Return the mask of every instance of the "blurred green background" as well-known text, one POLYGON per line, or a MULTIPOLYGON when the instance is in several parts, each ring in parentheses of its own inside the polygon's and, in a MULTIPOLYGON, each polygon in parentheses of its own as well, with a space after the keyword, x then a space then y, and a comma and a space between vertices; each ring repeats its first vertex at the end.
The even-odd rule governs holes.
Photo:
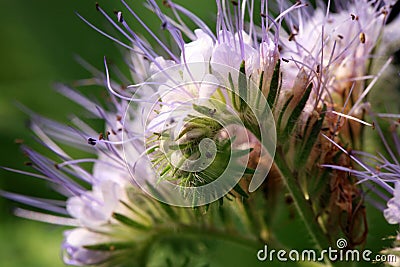
MULTIPOLYGON (((1 60, 0 75, 0 165, 21 169, 26 168, 23 164, 26 160, 14 142, 15 138, 22 138, 29 144, 33 144, 32 136, 27 127, 28 116, 22 112, 15 104, 19 102, 42 114, 59 120, 66 121, 67 115, 77 110, 76 106, 56 93, 52 88, 52 84, 57 81, 68 82, 88 76, 74 60, 74 54, 79 54, 99 67, 104 53, 115 54, 116 50, 113 45, 104 38, 90 29, 74 15, 74 9, 98 20, 93 1, 53 1, 49 0, 31 1, 18 0, 14 1, 0 0, 0 6, 1 13, 0 20, 0 56, 1 60)), ((37 266, 64 266, 60 259, 60 247, 63 229, 53 226, 14 217, 12 211, 15 204, 0 198, 0 266, 4 267, 37 266)), ((7 172, 0 170, 0 189, 40 196, 52 196, 51 191, 47 185, 31 178, 7 172)))
MULTIPOLYGON (((95 0, 74 0, 64 1, 42 0, 37 1, 17 0, 0 0, 0 146, 0 165, 20 169, 27 169, 24 163, 27 159, 23 156, 14 140, 17 138, 24 139, 27 144, 35 146, 32 134, 28 129, 28 116, 17 107, 17 103, 21 103, 38 113, 66 123, 70 114, 79 114, 81 109, 69 100, 55 92, 52 87, 55 82, 72 83, 74 80, 91 77, 75 60, 77 54, 103 71, 103 55, 122 63, 122 55, 119 48, 110 40, 93 30, 77 17, 73 11, 78 12, 91 22, 104 29, 110 29, 109 25, 95 8, 95 0)), ((0 267, 22 267, 64 266, 60 259, 60 247, 62 240, 62 228, 14 217, 12 213, 17 204, 0 197, 0 267)), ((0 189, 30 195, 55 197, 48 185, 35 179, 0 170, 0 189)), ((175 2, 190 4, 198 14, 211 21, 214 13, 214 0, 205 1, 187 0, 175 2), (209 7, 203 4, 210 3, 209 7)), ((118 1, 105 1, 98 1, 109 14, 116 9, 122 9, 122 4, 118 1)), ((142 0, 127 0, 139 13, 146 12, 142 0)), ((144 20, 156 29, 160 29, 160 23, 155 16, 145 15, 144 20)))
MULTIPOLYGON (((90 21, 103 28, 109 28, 105 20, 95 9, 94 1, 80 0, 63 1, 41 0, 37 1, 11 0, 0 0, 0 63, 0 165, 20 169, 27 169, 24 165, 25 159, 14 142, 16 138, 24 139, 26 143, 35 146, 31 133, 27 128, 28 116, 17 107, 16 103, 22 103, 38 113, 66 123, 70 114, 79 114, 81 109, 75 104, 56 93, 51 86, 55 82, 63 82, 70 83, 74 80, 91 77, 74 59, 74 55, 79 55, 102 70, 104 55, 116 61, 122 62, 121 53, 114 43, 90 28, 73 13, 77 11, 90 21)), ((12 213, 15 203, 0 198, 0 267, 64 266, 60 259, 60 245, 62 241, 62 228, 22 219, 14 217, 12 213)), ((49 186, 34 179, 0 170, 0 189, 37 196, 54 196, 49 186)), ((210 24, 214 22, 215 0, 182 0, 177 2, 188 7, 210 24)), ((374 212, 369 215, 370 231, 386 235, 395 233, 395 227, 388 227, 380 213, 374 212)), ((381 236, 371 234, 367 248, 378 248, 391 243, 381 240, 381 236)), ((225 245, 221 245, 221 252, 235 260, 241 258, 246 254, 254 259, 252 252, 244 251, 236 255, 232 254, 225 245)), ((105 1, 98 1, 109 12, 122 7, 119 1, 105 1)), ((160 29, 159 21, 153 16, 144 15, 144 20, 151 25, 153 29, 160 29)), ((128 1, 141 15, 143 0, 128 1)), ((286 233, 295 237, 299 228, 295 227, 286 233)), ((215 258, 222 256, 216 253, 215 258)))

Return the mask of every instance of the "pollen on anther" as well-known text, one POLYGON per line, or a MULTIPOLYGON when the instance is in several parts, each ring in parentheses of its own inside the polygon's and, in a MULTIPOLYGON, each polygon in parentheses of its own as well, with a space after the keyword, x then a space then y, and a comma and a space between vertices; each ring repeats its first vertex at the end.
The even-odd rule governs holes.
POLYGON ((90 138, 89 137, 87 141, 89 142, 87 143, 93 146, 96 145, 96 139, 90 138))
POLYGON ((363 45, 365 43, 366 39, 365 33, 361 32, 359 36, 360 41, 363 45))
POLYGON ((354 14, 351 14, 351 19, 353 20, 357 20, 360 18, 354 14))

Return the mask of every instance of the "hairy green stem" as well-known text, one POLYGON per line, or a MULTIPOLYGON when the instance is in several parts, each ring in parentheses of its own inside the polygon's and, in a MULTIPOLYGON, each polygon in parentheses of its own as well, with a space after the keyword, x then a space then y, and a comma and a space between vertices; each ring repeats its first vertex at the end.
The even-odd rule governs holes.
MULTIPOLYGON (((297 210, 300 217, 305 225, 308 232, 317 249, 320 251, 328 248, 329 244, 328 239, 326 235, 321 228, 316 220, 316 217, 313 211, 311 206, 306 199, 297 181, 296 176, 292 172, 289 167, 286 163, 284 159, 284 154, 281 148, 278 145, 274 161, 279 169, 282 178, 288 190, 292 197, 297 210)), ((327 265, 330 262, 326 261, 327 265)))
MULTIPOLYGON (((303 222, 312 240, 315 244, 317 250, 321 251, 328 248, 329 244, 327 235, 323 231, 316 219, 315 215, 310 204, 306 199, 297 180, 296 176, 291 170, 287 164, 285 160, 285 155, 281 147, 278 145, 276 149, 275 157, 274 162, 277 166, 281 175, 282 179, 293 199, 294 203, 299 215, 303 222)), ((261 143, 261 136, 257 131, 252 131, 252 126, 247 129, 252 132, 258 139, 261 143)), ((329 266, 331 266, 330 260, 325 259, 325 263, 329 266)))

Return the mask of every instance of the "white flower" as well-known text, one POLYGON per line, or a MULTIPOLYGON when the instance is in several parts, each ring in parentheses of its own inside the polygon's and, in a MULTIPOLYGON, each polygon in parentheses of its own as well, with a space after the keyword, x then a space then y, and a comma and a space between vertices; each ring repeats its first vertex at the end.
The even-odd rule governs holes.
POLYGON ((211 57, 214 44, 212 38, 208 35, 201 29, 196 29, 194 32, 197 38, 197 39, 191 42, 184 45, 184 49, 185 55, 181 54, 181 61, 186 63, 199 62, 208 62, 211 57))
MULTIPOLYGON (((154 50, 149 43, 132 30, 119 11, 115 22, 101 7, 96 7, 129 42, 129 46, 106 33, 109 38, 130 50, 130 66, 135 85, 123 86, 112 80, 105 60, 106 75, 95 73, 94 83, 106 86, 110 93, 110 101, 103 107, 85 96, 64 88, 60 91, 86 108, 93 116, 104 121, 106 134, 100 134, 78 119, 72 121, 76 130, 43 119, 45 127, 35 129, 39 137, 63 162, 58 164, 28 148, 24 150, 38 171, 44 174, 34 176, 52 181, 68 200, 60 206, 56 201, 29 200, 10 194, 6 196, 28 204, 61 214, 57 221, 63 221, 65 214, 73 217, 78 228, 65 232, 65 263, 75 265, 96 265, 115 266, 111 259, 113 246, 96 250, 96 246, 116 241, 122 236, 125 243, 134 244, 130 250, 141 249, 142 241, 152 242, 159 223, 180 217, 167 209, 161 210, 158 202, 141 192, 138 187, 158 200, 181 207, 209 204, 233 192, 245 197, 263 183, 274 157, 276 136, 274 114, 286 136, 297 140, 286 149, 287 140, 282 140, 281 155, 283 162, 296 151, 296 145, 302 146, 302 152, 307 153, 297 128, 316 125, 322 128, 322 106, 328 104, 331 109, 344 105, 343 92, 347 92, 354 82, 354 97, 359 101, 362 97, 367 66, 385 20, 386 5, 372 5, 367 0, 354 0, 336 13, 324 12, 319 8, 306 17, 306 4, 298 2, 282 12, 279 17, 270 19, 267 14, 262 14, 259 28, 254 22, 254 1, 217 1, 218 13, 215 34, 202 21, 185 9, 169 1, 163 1, 176 17, 167 17, 153 0, 148 0, 148 7, 160 18, 162 27, 173 42, 172 49, 154 34, 124 1, 121 1, 162 51, 154 50), (51 138, 78 147, 93 154, 93 158, 72 160, 51 138), (207 196, 186 193, 183 189, 201 187, 217 180, 224 173, 223 192, 205 190, 207 196), (238 182, 253 171, 257 181, 243 190, 238 182), (179 13, 186 15, 198 28, 192 32, 180 18, 179 13), (95 163, 90 173, 79 163, 95 163), (277 69, 281 49, 284 60, 277 69), (145 190, 161 188, 155 195, 145 190), (291 28, 291 34, 282 33, 284 27, 291 28), (169 186, 165 191, 160 185, 164 180, 169 186), (265 173, 257 172, 258 165, 262 165, 265 173), (310 92, 310 84, 314 85, 311 97, 305 91, 310 92), (252 21, 246 23, 247 11, 252 21), (305 103, 300 103, 304 96, 308 97, 305 103), (168 198, 180 200, 170 202, 168 198), (269 138, 262 138, 266 132, 269 138), (191 40, 185 44, 186 37, 191 40)), ((400 183, 396 183, 396 190, 384 213, 389 223, 400 223, 400 183)), ((196 216, 181 208, 184 225, 196 216)), ((290 175, 295 160, 289 159, 285 167, 290 175)), ((307 137, 320 135, 309 128, 307 137)), ((321 159, 324 148, 321 144, 318 154, 321 159)), ((167 223, 159 229, 175 228, 167 223)), ((302 197, 303 189, 299 189, 297 197, 302 197)), ((262 9, 266 6, 266 0, 261 0, 262 9)), ((297 179, 302 172, 295 170, 297 179)), ((310 167, 306 173, 314 173, 310 167)), ((101 31, 82 18, 92 27, 101 31)))
POLYGON ((88 191, 79 196, 74 196, 68 199, 67 204, 67 210, 71 216, 79 220, 82 225, 86 227, 95 227, 103 225, 109 222, 112 214, 116 209, 124 193, 124 189, 120 185, 113 181, 112 182, 112 175, 108 180, 100 182, 98 185, 94 185, 91 191, 88 191))
POLYGON ((366 75, 369 61, 373 59, 371 54, 384 30, 384 26, 389 9, 389 4, 372 5, 370 1, 358 0, 349 2, 337 7, 337 12, 326 11, 318 8, 307 13, 306 8, 300 11, 298 16, 291 14, 293 21, 289 34, 281 31, 282 50, 281 55, 289 61, 283 69, 284 90, 291 90, 295 80, 298 69, 303 68, 308 74, 315 85, 312 95, 309 100, 309 106, 322 106, 323 101, 329 102, 333 106, 340 110, 342 103, 347 103, 349 115, 361 116, 362 112, 361 108, 362 100, 368 92, 364 94, 365 86, 365 81, 372 78, 366 75), (353 108, 348 100, 350 90, 351 96, 355 101, 353 108))
POLYGON ((89 246, 94 245, 101 243, 106 243, 110 241, 110 238, 104 235, 90 231, 84 228, 76 228, 76 229, 64 232, 65 239, 63 244, 64 254, 63 259, 66 264, 78 266, 84 266, 89 265, 98 264, 104 261, 109 257, 111 253, 103 251, 98 251, 91 249, 84 248, 85 246, 89 246))
POLYGON ((391 224, 400 224, 400 183, 398 180, 395 184, 395 188, 393 193, 393 197, 387 202, 387 207, 384 211, 384 215, 386 220, 391 224))

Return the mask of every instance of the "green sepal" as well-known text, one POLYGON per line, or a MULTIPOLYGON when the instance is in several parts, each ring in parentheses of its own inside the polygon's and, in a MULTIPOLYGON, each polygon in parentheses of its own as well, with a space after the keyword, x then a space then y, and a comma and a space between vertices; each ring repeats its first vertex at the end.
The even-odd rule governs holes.
POLYGON ((228 79, 232 92, 231 94, 232 98, 231 100, 235 109, 238 110, 239 110, 239 109, 236 102, 236 98, 237 94, 236 94, 234 85, 231 73, 228 73, 228 79))
MULTIPOLYGON (((157 201, 157 202, 161 208, 165 211, 172 220, 178 220, 179 218, 179 217, 171 206, 165 203, 157 201)), ((147 181, 148 188, 151 192, 150 193, 157 199, 163 199, 160 192, 150 184, 147 181)))
POLYGON ((150 228, 150 227, 138 222, 119 213, 114 213, 113 212, 112 217, 120 222, 125 225, 139 230, 149 230, 150 228))
POLYGON ((247 107, 247 81, 245 67, 245 61, 242 61, 242 62, 240 66, 240 72, 238 80, 239 89, 240 107, 240 111, 244 111, 247 107))
POLYGON ((280 88, 281 84, 279 83, 280 71, 280 60, 278 60, 275 66, 271 81, 270 86, 269 92, 267 98, 267 102, 271 109, 274 105, 276 99, 278 95, 278 91, 280 91, 280 88))
POLYGON ((233 191, 235 191, 243 197, 246 198, 250 197, 248 195, 242 188, 239 184, 236 184, 233 189, 235 190, 233 191))
POLYGON ((115 251, 124 249, 128 249, 132 248, 135 244, 131 242, 112 242, 108 243, 104 243, 100 244, 90 245, 83 246, 83 248, 90 250, 105 251, 115 251))
POLYGON ((295 165, 296 167, 300 167, 304 165, 307 161, 313 147, 319 135, 322 128, 323 123, 326 111, 326 105, 324 105, 324 106, 321 113, 320 112, 320 117, 312 126, 310 134, 306 141, 302 147, 300 153, 298 153, 296 158, 295 161, 295 165))
POLYGON ((295 95, 291 95, 287 100, 284 105, 279 115, 278 121, 277 124, 279 130, 281 128, 281 124, 283 115, 287 109, 289 105, 289 104, 293 98, 294 96, 295 95))
POLYGON ((246 149, 236 150, 232 151, 232 156, 236 157, 240 157, 246 155, 250 153, 255 149, 253 148, 250 148, 246 149))
POLYGON ((253 175, 255 173, 255 169, 250 168, 246 168, 244 171, 244 174, 249 174, 253 175))
POLYGON ((283 138, 285 139, 290 135, 293 130, 295 125, 299 118, 307 102, 313 87, 311 83, 307 88, 300 101, 296 106, 292 112, 289 117, 285 128, 283 132, 283 138))

